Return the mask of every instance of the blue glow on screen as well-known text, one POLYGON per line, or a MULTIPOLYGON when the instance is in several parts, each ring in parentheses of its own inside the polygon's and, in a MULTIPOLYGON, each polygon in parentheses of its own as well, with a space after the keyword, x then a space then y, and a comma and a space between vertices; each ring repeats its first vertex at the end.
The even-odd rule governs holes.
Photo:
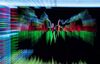
POLYGON ((100 7, 100 0, 0 0, 0 4, 3 5, 9 6, 10 7, 14 7, 15 8, 17 6, 28 6, 41 7, 100 7))

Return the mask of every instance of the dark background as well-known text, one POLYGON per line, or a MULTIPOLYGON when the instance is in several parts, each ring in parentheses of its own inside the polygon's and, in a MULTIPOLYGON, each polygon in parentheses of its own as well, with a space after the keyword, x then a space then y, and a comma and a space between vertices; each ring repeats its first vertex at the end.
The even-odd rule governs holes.
MULTIPOLYGON (((55 8, 47 9, 43 7, 43 8, 36 9, 37 8, 29 7, 32 8, 34 10, 36 11, 35 12, 38 17, 39 18, 41 14, 45 11, 48 14, 49 18, 52 22, 53 23, 55 23, 56 24, 59 18, 60 19, 64 19, 64 20, 68 19, 74 15, 75 15, 85 10, 88 10, 89 14, 93 17, 91 18, 97 19, 95 20, 96 24, 96 29, 97 29, 96 33, 96 37, 93 39, 95 39, 93 47, 92 45, 85 42, 80 39, 72 38, 71 38, 67 36, 66 35, 66 39, 65 41, 60 37, 58 37, 56 43, 52 42, 54 43, 52 45, 46 44, 45 35, 44 33, 42 36, 34 46, 32 46, 31 41, 30 39, 23 40, 19 41, 19 48, 17 49, 33 49, 34 51, 34 53, 32 55, 33 57, 36 56, 44 60, 45 61, 51 60, 53 56, 54 60, 55 60, 59 62, 65 63, 66 61, 70 63, 70 62, 74 61, 78 62, 80 60, 88 62, 88 64, 97 64, 98 61, 99 63, 99 59, 98 59, 100 54, 99 51, 99 46, 100 48, 99 43, 99 23, 100 19, 99 21, 100 13, 100 8, 55 8)), ((18 8, 18 13, 20 10, 20 13, 23 8, 18 8)))

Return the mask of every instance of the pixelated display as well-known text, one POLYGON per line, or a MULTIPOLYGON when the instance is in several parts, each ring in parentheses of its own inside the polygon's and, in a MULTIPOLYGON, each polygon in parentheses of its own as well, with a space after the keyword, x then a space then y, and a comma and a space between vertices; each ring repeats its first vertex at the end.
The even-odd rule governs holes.
POLYGON ((0 64, 5 64, 3 63, 10 64, 90 64, 94 62, 95 63, 94 59, 96 58, 93 58, 99 55, 98 53, 97 55, 98 50, 97 50, 99 45, 98 44, 97 39, 98 35, 99 13, 100 9, 98 8, 79 8, 59 7, 55 7, 47 8, 43 7, 37 8, 29 6, 26 7, 20 6, 16 8, 9 8, 4 6, 0 6, 0 64))
POLYGON ((32 7, 23 8, 19 7, 20 8, 16 9, 17 13, 14 13, 18 16, 17 20, 19 21, 15 22, 17 21, 13 19, 12 21, 17 23, 16 24, 13 24, 12 27, 18 30, 18 34, 17 35, 12 37, 12 57, 13 62, 12 63, 16 61, 16 64, 22 62, 21 64, 27 63, 32 64, 30 63, 36 64, 34 63, 41 64, 50 64, 67 63, 67 62, 75 64, 73 63, 76 63, 74 62, 79 63, 81 60, 83 64, 87 64, 87 59, 86 59, 90 53, 87 52, 87 50, 91 52, 92 48, 94 45, 94 40, 96 36, 96 19, 94 18, 91 17, 93 16, 89 13, 88 9, 83 9, 74 14, 72 10, 71 13, 69 9, 67 12, 67 8, 56 8, 48 9, 44 8, 36 9, 32 7), (17 60, 17 57, 21 59, 19 60, 17 60), (54 14, 54 17, 52 17, 53 15, 51 14, 54 14), (78 55, 79 53, 79 58, 78 57, 77 53, 78 55), (72 62, 68 62, 71 61, 72 60, 72 62), (79 48, 81 49, 76 49, 79 48), (77 60, 78 58, 78 61, 75 60, 77 60), (64 17, 63 15, 64 13, 64 17), (75 49, 75 53, 74 51, 75 49), (73 60, 71 59, 73 58, 73 60), (28 52, 29 51, 31 52, 28 52))

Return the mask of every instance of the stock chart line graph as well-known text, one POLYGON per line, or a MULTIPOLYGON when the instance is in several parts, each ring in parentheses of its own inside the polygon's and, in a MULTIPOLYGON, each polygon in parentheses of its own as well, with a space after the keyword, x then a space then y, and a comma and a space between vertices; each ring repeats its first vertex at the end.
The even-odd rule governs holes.
POLYGON ((35 38, 31 40, 34 42, 39 40, 38 39, 42 37, 42 34, 46 33, 46 36, 47 44, 50 40, 51 44, 53 39, 56 43, 57 36, 59 36, 60 35, 64 40, 66 37, 66 35, 78 38, 80 38, 85 41, 90 42, 91 42, 92 45, 93 43, 92 44, 93 40, 93 37, 94 39, 96 29, 95 29, 94 25, 95 27, 95 19, 92 19, 91 14, 90 16, 87 10, 86 10, 82 12, 78 13, 80 14, 75 15, 68 19, 64 21, 59 19, 57 23, 57 25, 53 25, 55 24, 51 22, 48 15, 44 12, 40 17, 40 19, 38 19, 36 15, 34 10, 32 10, 29 8, 30 9, 26 9, 26 12, 28 13, 22 13, 22 15, 20 15, 20 17, 19 21, 23 23, 20 25, 20 31, 22 31, 18 33, 22 35, 19 37, 23 38, 21 37, 29 38, 27 37, 33 38, 35 38), (22 22, 25 21, 24 23, 22 22), (81 22, 80 20, 81 18, 81 22))
MULTIPOLYGON (((31 7, 32 8, 27 7, 29 8, 23 8, 9 9, 10 11, 9 16, 8 14, 4 15, 3 13, 0 13, 1 14, 0 19, 0 43, 3 42, 8 41, 6 42, 10 45, 11 43, 11 63, 14 64, 35 64, 33 63, 42 64, 56 64, 65 62, 66 64, 68 60, 68 63, 79 63, 87 64, 87 59, 91 57, 88 57, 92 55, 89 55, 93 53, 92 48, 94 47, 96 34, 96 21, 97 21, 90 12, 90 10, 86 9, 81 10, 74 14, 72 12, 64 11, 65 12, 61 11, 58 7, 59 12, 55 12, 55 9, 43 10, 41 11, 41 9, 35 9, 31 7), (3 22, 8 19, 11 21, 6 21, 9 23, 3 22), (10 29, 8 30, 6 30, 5 27, 8 28, 10 29), (70 62, 69 59, 73 60, 70 62), (6 19, 1 19, 4 18, 6 19), (8 42, 9 39, 9 44, 8 42), (40 11, 41 13, 39 13, 40 11), (68 13, 65 13, 66 12, 68 13), (54 14, 55 13, 57 14, 54 14), (63 16, 64 15, 66 16, 63 16), (63 17, 65 18, 62 18, 63 17)), ((6 50, 10 51, 10 47, 8 50, 6 47, 6 50)), ((69 10, 67 9, 61 9, 64 10, 69 10)), ((0 48, 2 45, 3 44, 0 44, 0 48)), ((76 10, 77 12, 77 9, 76 10)))

